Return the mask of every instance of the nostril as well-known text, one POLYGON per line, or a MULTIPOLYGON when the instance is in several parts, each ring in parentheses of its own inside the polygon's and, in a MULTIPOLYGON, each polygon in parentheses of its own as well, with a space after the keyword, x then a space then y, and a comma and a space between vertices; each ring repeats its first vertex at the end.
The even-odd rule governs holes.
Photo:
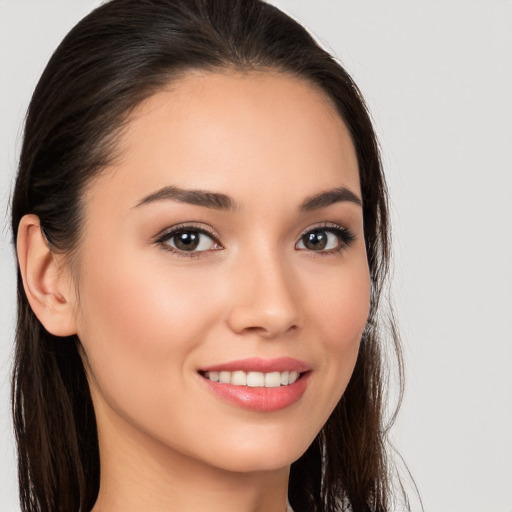
POLYGON ((263 327, 255 326, 248 327, 244 329, 245 332, 254 334, 260 336, 264 338, 274 338, 281 335, 295 331, 297 328, 296 324, 284 329, 274 325, 274 326, 263 327))

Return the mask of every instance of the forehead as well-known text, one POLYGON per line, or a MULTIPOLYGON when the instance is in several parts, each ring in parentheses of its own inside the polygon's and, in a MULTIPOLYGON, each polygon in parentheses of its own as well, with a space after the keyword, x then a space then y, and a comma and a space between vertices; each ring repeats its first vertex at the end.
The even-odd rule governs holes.
POLYGON ((359 194, 359 181, 357 161, 349 132, 330 99, 317 88, 305 81, 285 73, 255 72, 241 74, 200 71, 189 73, 155 94, 135 110, 120 139, 118 158, 106 174, 105 186, 114 185, 118 193, 123 192, 132 203, 140 196, 164 186, 176 185, 180 187, 221 191, 240 199, 241 204, 259 192, 276 201, 285 193, 299 201, 303 196, 335 186, 346 186, 359 194))

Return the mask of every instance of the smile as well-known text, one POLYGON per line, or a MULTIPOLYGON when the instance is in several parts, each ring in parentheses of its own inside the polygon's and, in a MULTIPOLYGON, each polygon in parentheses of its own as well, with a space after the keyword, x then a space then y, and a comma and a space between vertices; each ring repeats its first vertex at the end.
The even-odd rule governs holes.
POLYGON ((240 370, 234 371, 214 371, 206 372, 202 375, 212 381, 239 386, 275 388, 282 386, 287 386, 294 383, 299 378, 300 373, 296 371, 285 371, 281 372, 277 371, 266 373, 253 371, 247 372, 240 370))
POLYGON ((307 389, 313 367, 306 363, 290 357, 270 359, 253 358, 229 362, 202 369, 198 372, 202 381, 213 395, 237 407, 258 412, 273 412, 288 408, 299 401, 307 389))

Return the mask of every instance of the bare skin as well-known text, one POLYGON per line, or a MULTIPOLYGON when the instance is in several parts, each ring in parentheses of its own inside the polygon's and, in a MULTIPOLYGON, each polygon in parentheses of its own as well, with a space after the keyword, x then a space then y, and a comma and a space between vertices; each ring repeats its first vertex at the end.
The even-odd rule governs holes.
POLYGON ((85 215, 75 274, 46 249, 34 215, 23 218, 18 241, 20 264, 30 304, 47 329, 56 334, 78 333, 97 417, 101 459, 101 487, 93 512, 177 511, 198 512, 285 512, 290 463, 298 459, 316 436, 344 392, 354 366, 369 307, 369 279, 364 240, 357 161, 348 130, 326 97, 306 83, 285 74, 257 73, 246 74, 193 72, 149 99, 136 110, 120 140, 119 158, 87 188, 84 199, 85 215), (307 385, 298 399, 276 410, 258 410, 226 399, 211 391, 205 367, 256 357, 266 361, 287 357, 307 363, 307 385), (176 196, 176 190, 222 194, 222 207, 203 203, 192 205, 190 192, 176 196), (192 236, 199 240, 198 246, 180 244, 192 236), (311 198, 332 191, 315 203, 311 198))

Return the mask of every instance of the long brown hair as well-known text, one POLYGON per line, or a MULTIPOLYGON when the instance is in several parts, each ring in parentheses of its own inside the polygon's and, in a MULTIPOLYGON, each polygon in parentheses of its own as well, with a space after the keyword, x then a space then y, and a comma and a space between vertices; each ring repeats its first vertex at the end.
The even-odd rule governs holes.
MULTIPOLYGON (((292 74, 320 88, 333 102, 352 135, 358 160, 363 204, 364 233, 371 279, 371 309, 352 379, 333 413, 306 453, 291 466, 289 499, 296 512, 332 512, 346 508, 355 511, 389 511, 391 502, 390 467, 386 455, 387 426, 383 423, 386 383, 384 367, 381 304, 390 256, 390 241, 387 194, 376 137, 361 94, 348 74, 335 59, 320 47, 302 26, 276 8, 259 0, 111 0, 92 12, 73 28, 52 56, 36 88, 29 107, 12 207, 12 228, 15 241, 21 216, 36 213, 51 250, 71 254, 80 242, 82 190, 110 161, 115 151, 116 137, 136 105, 189 69, 273 70, 292 74)), ((18 447, 20 496, 23 512, 89 511, 93 506, 99 489, 99 454, 94 411, 82 362, 77 349, 80 342, 77 337, 59 338, 47 333, 30 308, 18 270, 18 318, 12 394, 15 429, 18 447)), ((391 329, 391 341, 402 380, 402 366, 397 333, 391 329)))

